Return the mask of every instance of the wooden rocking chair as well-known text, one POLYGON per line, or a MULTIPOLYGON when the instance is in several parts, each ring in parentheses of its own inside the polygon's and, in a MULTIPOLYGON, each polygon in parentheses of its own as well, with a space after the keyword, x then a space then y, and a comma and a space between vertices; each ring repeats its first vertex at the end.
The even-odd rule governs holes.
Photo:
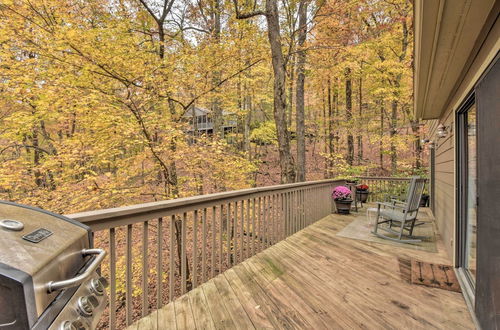
POLYGON ((377 215, 374 229, 372 233, 382 238, 398 242, 407 243, 416 243, 421 242, 424 237, 420 236, 413 236, 413 228, 424 223, 416 223, 421 197, 426 180, 417 176, 411 179, 405 202, 394 199, 389 203, 381 202, 377 202, 377 215), (379 232, 381 230, 397 236, 395 237, 388 236, 379 232), (389 226, 378 226, 385 223, 389 226), (393 227, 400 227, 397 231, 393 227), (409 233, 405 234, 405 229, 409 233))

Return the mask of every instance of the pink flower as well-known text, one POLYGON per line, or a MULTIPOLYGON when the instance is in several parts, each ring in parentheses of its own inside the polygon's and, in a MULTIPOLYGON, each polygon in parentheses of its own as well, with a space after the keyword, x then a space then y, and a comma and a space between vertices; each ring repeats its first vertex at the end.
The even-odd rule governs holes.
POLYGON ((346 199, 350 198, 351 194, 351 190, 347 187, 343 186, 338 186, 334 188, 332 194, 332 198, 335 200, 346 199))

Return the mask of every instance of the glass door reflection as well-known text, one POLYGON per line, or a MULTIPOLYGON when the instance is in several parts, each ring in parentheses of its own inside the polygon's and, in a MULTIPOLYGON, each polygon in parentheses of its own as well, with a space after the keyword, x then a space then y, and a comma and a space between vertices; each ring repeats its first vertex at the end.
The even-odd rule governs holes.
POLYGON ((464 201, 466 205, 466 216, 465 251, 465 263, 463 266, 467 269, 471 278, 475 283, 476 273, 476 252, 477 246, 476 242, 477 232, 477 143, 476 108, 475 103, 466 111, 466 154, 467 178, 464 178, 466 183, 466 200, 464 201))

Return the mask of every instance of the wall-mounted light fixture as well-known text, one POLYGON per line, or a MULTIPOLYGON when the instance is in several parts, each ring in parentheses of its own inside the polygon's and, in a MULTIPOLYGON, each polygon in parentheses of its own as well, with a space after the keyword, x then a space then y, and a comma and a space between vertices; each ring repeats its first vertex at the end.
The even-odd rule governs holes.
POLYGON ((429 149, 430 148, 435 148, 435 144, 434 141, 427 139, 422 139, 421 141, 422 145, 427 145, 429 149))
POLYGON ((448 134, 447 127, 442 124, 439 124, 437 128, 436 135, 437 133, 438 138, 443 138, 447 136, 448 134))

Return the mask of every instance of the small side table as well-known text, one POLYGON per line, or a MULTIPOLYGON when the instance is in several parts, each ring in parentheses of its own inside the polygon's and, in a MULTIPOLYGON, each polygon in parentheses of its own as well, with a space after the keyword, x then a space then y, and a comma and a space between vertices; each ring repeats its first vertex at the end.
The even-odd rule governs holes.
MULTIPOLYGON (((357 207, 358 200, 356 190, 356 183, 346 183, 346 185, 351 191, 351 195, 353 199, 354 205, 354 209, 357 213, 358 211, 358 205, 357 207)), ((362 207, 362 204, 361 205, 362 207)))

